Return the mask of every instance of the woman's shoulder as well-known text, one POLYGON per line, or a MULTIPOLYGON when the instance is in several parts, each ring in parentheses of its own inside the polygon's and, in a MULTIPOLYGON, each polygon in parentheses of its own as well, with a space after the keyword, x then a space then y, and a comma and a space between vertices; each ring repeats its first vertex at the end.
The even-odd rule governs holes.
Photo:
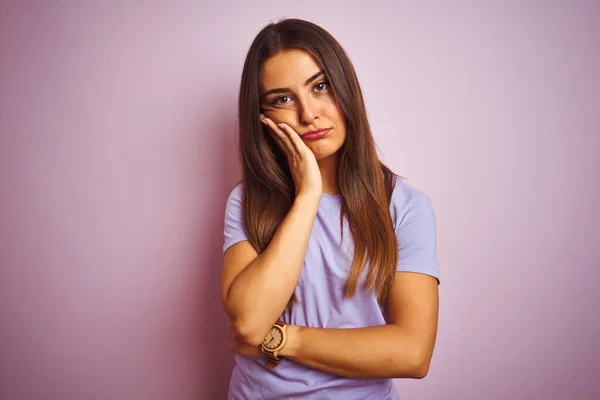
POLYGON ((398 205, 409 204, 415 201, 419 201, 430 197, 420 189, 413 185, 409 183, 404 179, 400 177, 396 176, 394 179, 394 187, 392 195, 392 203, 398 205))
POLYGON ((430 208, 430 197, 420 189, 406 182, 406 180, 400 177, 395 177, 394 186, 390 204, 393 220, 398 221, 410 210, 414 208, 422 209, 425 205, 425 209, 430 208))
POLYGON ((239 183, 231 189, 227 197, 225 204, 226 212, 228 215, 233 213, 235 214, 239 214, 241 213, 243 198, 243 183, 239 183))
POLYGON ((234 186, 230 191, 228 197, 228 201, 235 200, 241 201, 243 193, 243 182, 240 182, 234 186))
MULTIPOLYGON (((398 212, 410 208, 412 204, 423 202, 429 202, 429 196, 412 184, 406 182, 406 180, 397 176, 394 179, 394 187, 392 195, 390 207, 398 212)), ((241 202, 243 195, 243 182, 238 182, 231 190, 228 196, 228 202, 241 202)))

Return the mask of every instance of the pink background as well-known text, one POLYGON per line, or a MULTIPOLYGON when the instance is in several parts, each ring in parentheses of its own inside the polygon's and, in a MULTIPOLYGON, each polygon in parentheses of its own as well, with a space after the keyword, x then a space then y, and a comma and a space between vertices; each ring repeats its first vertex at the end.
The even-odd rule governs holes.
POLYGON ((4 1, 0 5, 0 393, 2 400, 73 399, 110 400, 225 399, 232 359, 226 352, 225 320, 219 299, 223 213, 226 196, 239 177, 234 136, 237 91, 243 59, 253 37, 266 22, 285 16, 306 18, 325 26, 345 46, 354 62, 366 96, 369 115, 384 161, 432 197, 437 215, 442 276, 439 338, 430 373, 424 381, 397 381, 404 399, 600 399, 599 297, 600 160, 600 5, 593 1, 466 1, 412 2, 236 1, 124 2, 4 1))

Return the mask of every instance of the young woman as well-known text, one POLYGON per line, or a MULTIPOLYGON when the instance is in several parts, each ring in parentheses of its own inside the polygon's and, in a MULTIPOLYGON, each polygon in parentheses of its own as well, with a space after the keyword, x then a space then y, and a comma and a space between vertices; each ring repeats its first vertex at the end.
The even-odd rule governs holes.
POLYGON ((434 347, 438 316, 438 277, 435 219, 428 197, 396 176, 379 160, 367 118, 361 90, 352 64, 340 44, 323 28, 304 20, 288 19, 265 27, 253 41, 244 65, 239 96, 239 140, 243 182, 232 190, 226 205, 222 301, 231 323, 229 351, 237 355, 229 390, 229 399, 398 399, 392 378, 422 378, 427 374, 434 347))

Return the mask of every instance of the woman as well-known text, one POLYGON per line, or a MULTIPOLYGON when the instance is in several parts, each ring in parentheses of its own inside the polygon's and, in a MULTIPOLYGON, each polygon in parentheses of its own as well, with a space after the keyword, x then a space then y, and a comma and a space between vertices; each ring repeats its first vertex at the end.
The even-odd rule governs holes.
POLYGON ((399 398, 391 378, 422 378, 427 374, 436 338, 438 311, 438 274, 434 216, 428 197, 405 183, 380 162, 367 119, 363 97, 353 66, 339 43, 323 28, 302 20, 290 19, 266 26, 253 41, 245 62, 239 96, 239 138, 243 180, 230 194, 226 208, 222 301, 231 323, 229 351, 236 354, 236 366, 231 377, 229 399, 395 399, 399 398))

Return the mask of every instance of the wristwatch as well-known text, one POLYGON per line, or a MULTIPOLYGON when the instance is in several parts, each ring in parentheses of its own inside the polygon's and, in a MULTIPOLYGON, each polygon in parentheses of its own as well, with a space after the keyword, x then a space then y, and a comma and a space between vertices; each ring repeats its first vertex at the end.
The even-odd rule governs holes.
POLYGON ((274 368, 280 363, 282 359, 279 355, 279 353, 285 346, 287 342, 287 325, 283 322, 279 321, 274 324, 266 335, 261 344, 261 351, 266 355, 267 365, 268 369, 272 370, 274 368))

